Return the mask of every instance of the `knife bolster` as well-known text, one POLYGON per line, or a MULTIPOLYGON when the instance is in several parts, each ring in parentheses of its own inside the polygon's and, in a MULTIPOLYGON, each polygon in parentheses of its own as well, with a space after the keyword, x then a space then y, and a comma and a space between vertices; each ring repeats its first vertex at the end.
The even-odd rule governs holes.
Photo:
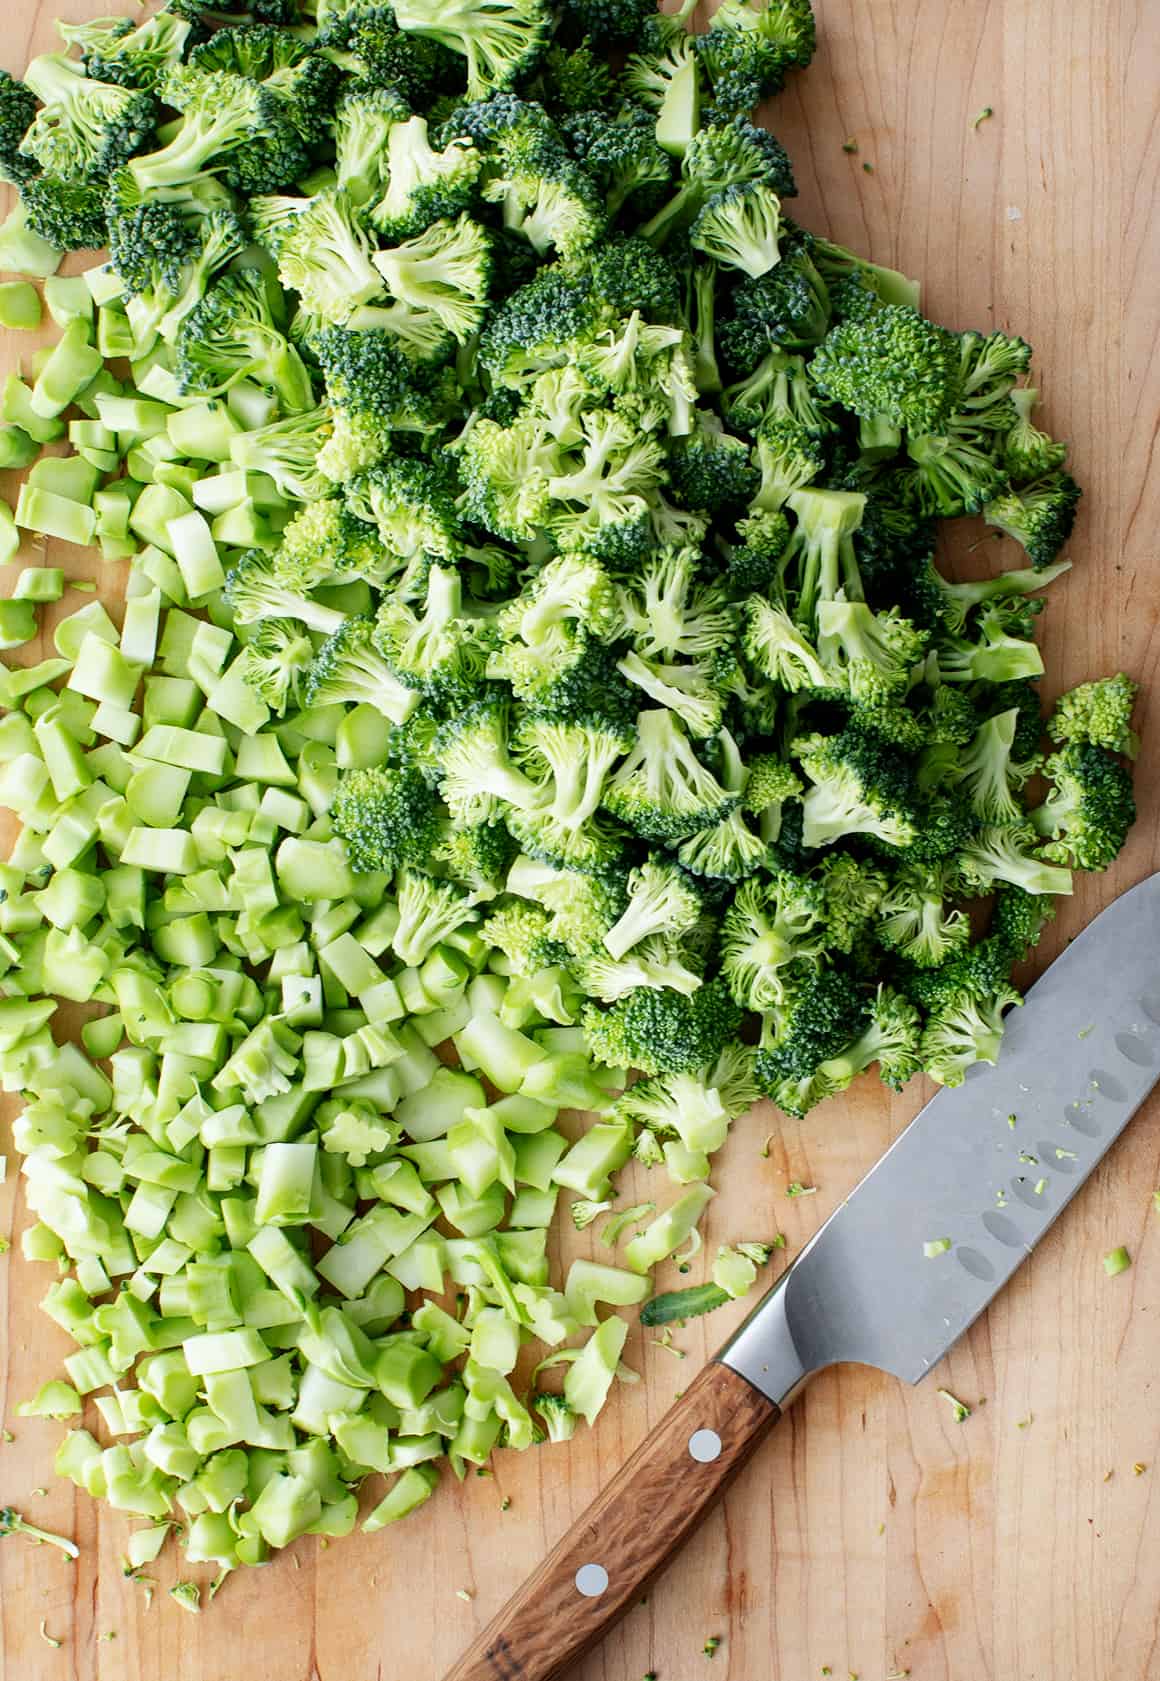
POLYGON ((742 1377, 782 1411, 794 1400, 815 1369, 804 1362, 798 1348, 787 1316, 785 1284, 791 1273, 791 1268, 783 1272, 770 1290, 716 1356, 717 1360, 742 1377))

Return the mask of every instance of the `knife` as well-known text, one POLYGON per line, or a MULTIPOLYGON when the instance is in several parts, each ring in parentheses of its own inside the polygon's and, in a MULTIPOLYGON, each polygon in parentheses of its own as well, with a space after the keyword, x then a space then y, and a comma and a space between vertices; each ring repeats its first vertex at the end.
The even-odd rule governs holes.
POLYGON ((556 1681, 628 1611, 675 1553, 813 1373, 838 1362, 861 1362, 917 1384, 984 1310, 1096 1167, 1160 1077, 1160 871, 1115 900, 1080 934, 1029 991, 1025 1005, 1010 1014, 999 1064, 975 1066, 961 1086, 938 1093, 822 1227, 585 1514, 450 1672, 444 1681, 556 1681), (950 1248, 929 1259, 923 1245, 946 1238, 950 1248))

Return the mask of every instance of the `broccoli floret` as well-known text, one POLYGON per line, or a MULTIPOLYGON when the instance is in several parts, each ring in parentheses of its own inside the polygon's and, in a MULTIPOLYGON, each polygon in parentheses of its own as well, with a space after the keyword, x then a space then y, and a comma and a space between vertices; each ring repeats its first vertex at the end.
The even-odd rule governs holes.
POLYGON ((25 83, 43 104, 20 144, 20 151, 47 171, 73 182, 101 182, 118 169, 152 137, 158 115, 157 101, 148 92, 88 78, 80 65, 63 54, 46 54, 32 60, 25 74, 25 83))
POLYGON ((477 330, 485 310, 490 280, 490 255, 486 230, 463 214, 454 221, 433 222, 422 234, 374 254, 374 263, 394 298, 418 311, 429 313, 461 344, 477 330))
POLYGON ((536 1391, 533 1395, 533 1406, 543 1422, 549 1442, 556 1443, 572 1440, 579 1417, 560 1394, 536 1391))
POLYGON ((560 963, 567 954, 561 944, 553 937, 550 914, 540 906, 517 900, 491 913, 481 925, 480 932, 485 940, 503 953, 515 975, 529 975, 560 963))
POLYGON ((428 573, 425 608, 421 615, 399 598, 384 600, 376 619, 375 642, 401 681, 425 695, 431 702, 445 709, 469 704, 477 697, 485 660, 472 622, 463 615, 461 580, 456 572, 433 565, 428 573))
POLYGON ((212 283, 202 300, 183 318, 176 337, 176 371, 183 390, 207 396, 220 395, 244 378, 270 386, 277 392, 283 409, 292 413, 314 407, 310 376, 297 352, 278 328, 272 312, 267 282, 257 270, 243 269, 223 275, 212 283))
POLYGON ((809 848, 827 845, 847 835, 864 834, 892 847, 907 847, 917 839, 913 777, 907 762, 878 737, 854 724, 835 737, 816 734, 796 739, 792 749, 811 785, 803 798, 803 842, 809 848))
POLYGON ((272 479, 284 496, 296 502, 311 502, 327 496, 332 488, 331 482, 318 466, 318 454, 330 434, 330 417, 327 409, 313 409, 238 435, 232 446, 231 457, 235 465, 253 472, 262 472, 272 479))
POLYGON ((786 500, 797 521, 785 551, 779 558, 779 573, 784 582, 783 588, 793 605, 793 618, 807 631, 815 630, 819 603, 836 601, 842 591, 849 600, 860 600, 863 592, 853 542, 865 505, 865 497, 859 493, 806 488, 793 492, 786 500))
POLYGON ((818 440, 791 418, 779 416, 765 419, 758 430, 756 444, 760 483, 752 501, 752 508, 757 514, 779 511, 794 492, 809 485, 823 469, 825 458, 818 440))
POLYGON ((680 505, 714 514, 749 504, 757 489, 760 475, 752 462, 749 448, 745 441, 727 433, 716 415, 708 411, 698 411, 695 417, 695 429, 676 443, 669 455, 669 474, 674 496, 680 505))
POLYGON ((990 942, 1009 953, 1008 963, 1022 960, 1030 949, 1037 945, 1045 925, 1054 917, 1055 911, 1051 899, 1044 895, 1029 894, 1020 888, 1007 884, 1000 884, 996 892, 989 934, 990 942))
POLYGON ((272 619, 296 620, 326 635, 334 634, 345 621, 342 613, 313 600, 308 593, 326 575, 312 572, 284 553, 274 557, 257 549, 246 552, 227 575, 223 598, 237 622, 246 625, 272 619))
POLYGON ((170 71, 162 86, 162 99, 181 113, 183 120, 171 141, 160 150, 130 160, 129 168, 141 189, 180 185, 206 169, 224 173, 230 184, 254 192, 278 192, 308 171, 306 144, 276 96, 262 84, 236 74, 183 65, 170 71))
POLYGON ((981 829, 966 844, 959 855, 958 864, 965 885, 985 893, 998 883, 1004 882, 1021 888, 1028 893, 1069 895, 1073 889, 1071 870, 1032 855, 1039 842, 1038 832, 1029 823, 1000 828, 992 826, 981 829))
POLYGON ((457 820, 469 824, 495 821, 501 803, 533 812, 543 801, 542 789, 515 766, 508 751, 508 711, 500 700, 481 699, 441 726, 432 745, 432 761, 439 778, 443 799, 457 820))
POLYGON ((780 201, 772 191, 759 182, 745 182, 712 195, 697 216, 689 231, 690 244, 712 260, 741 270, 753 279, 765 275, 780 262, 779 237, 781 230, 780 201))
POLYGON ((624 730, 601 718, 558 721, 530 716, 521 725, 518 742, 520 762, 540 782, 546 773, 552 777, 543 813, 554 822, 574 831, 590 821, 599 807, 607 778, 616 762, 631 747, 631 736, 624 730))
POLYGON ((828 1058, 837 1058, 858 1040, 867 1025, 868 1010, 865 995, 847 972, 806 962, 791 976, 784 1001, 764 1021, 761 1042, 755 1058, 754 1072, 759 1088, 787 1114, 799 1117, 839 1088, 821 1072, 828 1058))
POLYGON ((936 608, 939 618, 949 631, 959 633, 965 628, 970 612, 975 608, 993 601, 1003 601, 1037 592, 1071 569, 1071 562, 1065 561, 1038 571, 1031 567, 1010 570, 986 579, 951 583, 938 572, 932 560, 928 566, 921 586, 926 596, 936 608))
POLYGON ((535 62, 549 32, 550 16, 540 0, 453 0, 394 0, 394 17, 402 31, 430 39, 467 59, 467 97, 478 100, 493 89, 506 89, 535 62))
POLYGON ((325 322, 343 325, 357 308, 384 293, 384 280, 371 260, 372 241, 356 219, 354 207, 346 192, 339 188, 307 198, 252 196, 247 209, 255 237, 275 256, 281 283, 298 294, 302 307, 325 322))
POLYGON ((978 619, 979 640, 963 636, 942 636, 935 639, 938 673, 942 681, 952 683, 1004 684, 1042 676, 1044 668, 1042 655, 1030 636, 1030 624, 1018 620, 1014 621, 1005 604, 1001 601, 991 603, 978 619))
POLYGON ((710 771, 698 761, 689 742, 673 715, 657 708, 638 714, 636 743, 607 786, 603 802, 609 811, 645 839, 675 843, 724 818, 739 802, 739 796, 727 793, 710 771))
POLYGON ((419 703, 419 695, 400 681, 374 645, 374 620, 355 616, 344 621, 322 644, 312 664, 307 685, 307 701, 310 706, 370 704, 396 725, 404 723, 419 703))
POLYGON ((410 102, 430 99, 435 89, 462 86, 461 58, 438 42, 400 29, 390 4, 365 3, 328 9, 320 21, 318 44, 342 70, 374 86, 396 91, 410 102))
POLYGON ((378 199, 387 186, 392 167, 389 163, 390 138, 394 130, 421 119, 414 119, 409 106, 395 88, 349 79, 336 103, 334 114, 334 164, 338 187, 346 193, 353 204, 361 209, 378 199))
POLYGON ((58 21, 56 28, 68 47, 79 47, 83 57, 86 75, 97 80, 156 93, 169 69, 181 61, 193 33, 191 21, 172 12, 164 10, 135 26, 129 18, 106 18, 75 24, 58 21))
POLYGON ((1091 745, 1134 758, 1139 750, 1139 738, 1131 726, 1131 717, 1140 686, 1123 672, 1114 676, 1081 684, 1060 696, 1047 723, 1048 733, 1055 742, 1070 745, 1091 745))
POLYGON ((731 1113, 720 1092, 711 1082, 713 1070, 703 1070, 699 1074, 681 1073, 655 1076, 635 1081, 613 1105, 612 1115, 648 1129, 650 1133, 679 1137, 688 1149, 711 1153, 725 1144, 731 1118, 750 1105, 746 1103, 731 1113))
POLYGON ((938 1004, 926 1019, 918 1049, 921 1068, 940 1085, 956 1086, 961 1084, 968 1068, 978 1062, 993 1064, 997 1061, 1004 1028, 1003 1012, 1008 1008, 1023 1003, 1020 995, 1012 987, 1004 986, 989 997, 979 998, 966 993, 952 994, 938 1004))
POLYGON ((592 951, 572 961, 573 972, 588 997, 611 1005, 641 990, 655 990, 690 996, 702 986, 702 976, 698 968, 690 968, 678 946, 658 936, 643 940, 620 958, 614 958, 605 951, 592 951))
POLYGON ((420 774, 409 768, 372 767, 347 771, 342 777, 331 801, 330 816, 335 832, 344 842, 354 871, 395 871, 403 865, 427 865, 437 833, 436 801, 433 792, 420 774))
POLYGON ((279 115, 288 122, 300 140, 310 146, 321 141, 331 133, 335 92, 341 77, 332 60, 301 35, 271 23, 255 22, 219 30, 206 42, 197 44, 189 58, 195 68, 223 75, 238 75, 260 84, 273 98, 279 115))
POLYGON ((1049 839, 1041 849, 1044 856, 1058 863, 1090 871, 1104 870, 1117 856, 1137 815, 1130 772, 1104 748, 1084 742, 1070 745, 1046 759, 1045 774, 1054 786, 1046 801, 1030 814, 1030 821, 1036 833, 1049 839))
POLYGON ((30 230, 60 251, 98 248, 104 243, 106 235, 105 208, 105 190, 102 184, 67 179, 52 173, 43 173, 25 182, 21 188, 21 198, 30 230))
POLYGON ((816 877, 823 895, 827 943, 830 948, 848 955, 858 947, 876 916, 887 890, 887 875, 874 865, 856 859, 846 853, 833 852, 827 855, 818 866, 816 877))
POLYGON ((762 358, 747 376, 725 389, 722 395, 723 411, 729 423, 742 430, 757 432, 764 423, 786 417, 811 435, 823 437, 833 430, 833 420, 819 401, 802 357, 774 349, 762 358))
POLYGON ((672 264, 648 242, 638 237, 614 237, 601 245, 593 254, 590 274, 593 300, 602 316, 601 324, 609 326, 634 310, 639 310, 646 320, 657 320, 670 324, 679 313, 681 298, 680 279, 672 264))
POLYGON ((540 257, 552 249, 567 260, 581 258, 600 236, 606 225, 605 205, 595 182, 568 154, 560 136, 539 107, 528 106, 517 120, 500 129, 487 150, 484 173, 483 198, 501 207, 504 228, 525 237, 540 257))
POLYGON ((361 577, 373 582, 380 582, 389 566, 373 528, 350 513, 341 500, 316 501, 299 510, 283 529, 276 563, 281 574, 304 582, 307 588, 331 581, 348 581, 361 577))
POLYGON ((729 309, 720 322, 719 341, 726 362, 740 372, 752 372, 773 349, 795 352, 818 344, 827 332, 831 318, 827 292, 813 264, 806 243, 799 240, 790 245, 775 268, 760 277, 743 281, 732 294, 729 309))
POLYGON ((214 202, 213 188, 226 200, 225 192, 210 177, 197 193, 210 207, 203 211, 195 202, 183 203, 181 189, 173 189, 174 202, 165 202, 165 194, 142 196, 127 171, 120 171, 113 184, 115 198, 108 211, 108 239, 111 266, 120 274, 127 294, 126 311, 136 339, 145 348, 157 334, 167 343, 173 342, 183 321, 202 300, 209 285, 243 250, 249 240, 240 217, 225 203, 214 202))
POLYGON ((982 822, 1001 826, 1020 822, 1024 816, 1022 803, 1014 796, 1038 766, 1038 757, 1022 763, 1014 759, 1013 750, 1019 717, 1017 708, 993 715, 980 725, 969 744, 957 748, 950 779, 962 787, 975 814, 982 822))
POLYGON ((624 93, 656 114, 656 140, 666 152, 682 156, 700 127, 701 73, 693 37, 674 18, 651 18, 638 35, 643 49, 627 57, 619 80, 624 93))
POLYGON ((874 930, 882 943, 921 968, 935 967, 964 950, 970 941, 970 922, 963 909, 949 906, 947 901, 953 891, 954 871, 948 865, 922 866, 903 864, 892 878, 881 900, 874 930))
POLYGON ((1035 569, 1042 570, 1054 562, 1061 548, 1071 534, 1081 493, 1074 479, 1064 470, 1058 469, 995 498, 983 507, 985 520, 1024 546, 1035 569))
POLYGON ((318 465, 333 481, 344 482, 392 452, 392 432, 428 433, 440 425, 438 400, 419 386, 420 375, 392 332, 374 327, 355 331, 331 326, 316 335, 311 346, 322 367, 328 396, 333 408, 334 431, 319 452, 318 465))
POLYGON ((602 947, 605 933, 623 912, 626 899, 619 877, 611 873, 592 873, 549 863, 526 855, 515 858, 507 878, 508 892, 541 905, 552 914, 552 937, 577 958, 602 947))
POLYGON ((721 925, 721 969, 736 1002, 744 1008, 764 1012, 775 1008, 785 1000, 786 968, 801 960, 816 960, 825 949, 824 897, 819 883, 809 878, 778 871, 766 880, 747 879, 739 887, 721 925))
POLYGON ((682 183, 676 194, 652 216, 641 230, 641 236, 659 246, 689 226, 708 198, 736 184, 760 183, 780 198, 797 193, 790 161, 783 147, 769 131, 758 128, 741 115, 730 121, 711 124, 694 133, 681 161, 682 183))
POLYGON ((604 195, 606 212, 613 218, 628 201, 638 210, 654 204, 659 193, 671 181, 672 165, 670 156, 657 144, 654 115, 640 105, 626 101, 611 122, 604 110, 583 110, 564 121, 563 131, 578 162, 604 195))
POLYGON ((546 476, 557 455, 534 419, 524 417, 507 426, 487 418, 475 422, 459 447, 459 473, 464 486, 464 509, 468 519, 496 536, 515 542, 534 539, 547 519, 550 501, 546 476))
POLYGON ((460 528, 454 500, 442 469, 432 462, 396 457, 371 468, 352 479, 345 487, 346 505, 356 517, 376 527, 381 542, 400 567, 431 559, 452 560, 460 540, 460 528))
POLYGON ((695 1072, 712 1064, 736 1034, 742 1016, 721 979, 706 982, 688 996, 670 990, 638 989, 603 1011, 594 1005, 586 1005, 581 1022, 593 1054, 609 1067, 635 1067, 651 1075, 695 1072))
POLYGON ((943 431, 908 436, 906 450, 911 466, 907 474, 908 489, 922 512, 950 518, 979 512, 990 499, 1000 494, 1006 485, 1006 474, 999 457, 994 433, 954 414, 945 423, 943 431))
POLYGON ((1032 417, 1040 393, 1032 386, 1012 390, 1009 395, 1016 419, 1003 438, 1003 463, 1013 482, 1018 485, 1026 484, 1054 471, 1062 466, 1067 454, 1067 444, 1058 442, 1035 426, 1032 417))
POLYGON ((399 871, 396 884, 399 923, 392 940, 392 948, 402 963, 414 966, 421 964, 434 947, 457 929, 476 920, 475 895, 464 892, 453 882, 435 878, 419 870, 407 867, 399 871))
POLYGON ((21 187, 39 172, 39 163, 20 149, 25 137, 36 116, 37 108, 36 96, 28 86, 5 70, 0 70, 0 179, 21 187))
POLYGON ((618 671, 653 701, 669 709, 694 737, 701 739, 714 735, 720 727, 727 699, 726 685, 737 665, 731 650, 692 661, 669 664, 644 660, 633 650, 618 662, 618 671))
POLYGON ((627 881, 628 904, 620 917, 605 933, 603 945, 614 959, 620 959, 642 943, 658 935, 673 941, 691 931, 700 919, 704 908, 702 894, 680 869, 662 858, 654 856, 629 874, 627 881))
POLYGON ((274 712, 283 713, 291 706, 301 705, 307 675, 314 656, 314 644, 301 624, 289 619, 265 619, 257 624, 251 639, 244 648, 242 669, 245 680, 274 712))
POLYGON ((369 214, 374 225, 387 240, 398 241, 420 233, 437 221, 451 221, 471 205, 482 165, 481 155, 468 139, 453 138, 442 151, 435 151, 428 140, 428 121, 419 115, 392 124, 387 137, 382 169, 384 191, 369 214))
POLYGON ((810 365, 811 376, 826 395, 853 413, 870 421, 879 417, 918 433, 936 433, 950 414, 958 389, 960 353, 959 336, 925 319, 915 309, 887 304, 863 320, 847 320, 834 327, 820 345, 810 365))
POLYGON ((816 46, 816 30, 810 0, 774 0, 763 7, 746 0, 725 0, 711 17, 709 31, 697 38, 697 48, 712 82, 714 116, 721 117, 750 112, 761 100, 780 92, 789 69, 807 67, 816 46))
POLYGON ((840 592, 836 599, 819 601, 817 611, 818 637, 817 648, 827 681, 822 685, 846 692, 854 703, 875 707, 901 698, 910 686, 913 670, 922 659, 927 635, 893 610, 876 614, 862 601, 846 601, 840 592))
MULTIPOLYGON (((555 117, 609 109, 614 99, 614 85, 609 63, 594 50, 591 40, 585 39, 572 51, 558 43, 549 47, 540 60, 534 75, 526 84, 525 96, 538 102, 555 117)), ((648 11, 654 10, 649 0, 648 11)))
POLYGON ((479 824, 461 827, 443 824, 430 853, 430 866, 435 872, 446 875, 483 899, 494 897, 505 881, 515 850, 514 843, 502 824, 479 824))
POLYGON ((619 615, 639 654, 646 658, 713 655, 730 647, 736 631, 737 615, 720 586, 698 582, 698 550, 687 547, 665 546, 647 560, 640 576, 622 585, 617 591, 619 615))
POLYGON ((593 411, 583 416, 583 440, 575 450, 544 466, 545 486, 550 505, 547 522, 560 548, 584 551, 614 566, 642 557, 647 550, 648 499, 663 475, 665 457, 657 439, 640 433, 628 416, 614 411, 593 411))
POLYGON ((567 554, 550 561, 529 583, 522 594, 506 605, 498 617, 502 635, 533 645, 544 641, 555 628, 569 622, 600 636, 609 635, 615 623, 616 603, 614 587, 608 574, 600 564, 579 554, 567 554))

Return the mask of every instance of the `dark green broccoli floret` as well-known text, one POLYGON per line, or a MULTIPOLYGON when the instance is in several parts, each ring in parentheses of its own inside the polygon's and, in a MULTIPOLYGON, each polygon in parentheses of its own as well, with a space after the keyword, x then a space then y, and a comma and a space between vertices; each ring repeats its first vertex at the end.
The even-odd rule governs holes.
POLYGON ((1103 748, 1086 743, 1074 743, 1046 759, 1045 774, 1054 785, 1046 801, 1029 815, 1037 834, 1049 838, 1042 855, 1064 865, 1087 870, 1103 870, 1120 852, 1136 813, 1130 772, 1103 748))
POLYGON ((762 99, 780 92, 789 69, 807 67, 816 45, 816 30, 810 0, 774 0, 766 6, 751 5, 748 0, 725 0, 712 15, 708 32, 696 38, 698 51, 712 82, 714 115, 721 117, 750 112, 762 99))
POLYGON ((392 130, 413 120, 409 105, 395 89, 348 79, 335 106, 334 124, 335 171, 338 185, 360 209, 377 200, 386 186, 389 176, 388 147, 392 130))
POLYGON ((692 138, 681 161, 681 184, 676 194, 655 213, 641 230, 641 236, 659 246, 691 224, 707 199, 733 185, 748 183, 762 184, 780 198, 796 194, 796 187, 788 154, 770 131, 758 128, 741 115, 731 121, 714 123, 699 130, 692 138))
POLYGON ((502 887, 515 852, 514 843, 503 824, 482 824, 460 827, 443 824, 430 853, 430 867, 456 881, 482 897, 491 897, 502 887))
POLYGON ((958 336, 922 317, 915 309, 888 304, 864 320, 847 320, 832 329, 820 345, 810 365, 811 375, 822 391, 851 412, 871 421, 881 416, 895 425, 921 433, 937 433, 950 413, 957 393, 960 357, 958 336))
POLYGON ((298 353, 281 332, 274 319, 267 282, 257 270, 241 269, 216 279, 203 298, 182 322, 176 338, 176 372, 183 389, 207 396, 219 395, 244 378, 272 387, 288 413, 314 407, 310 377, 298 353))
POLYGON ((356 475, 344 488, 348 508, 360 519, 376 527, 382 544, 402 568, 422 559, 452 560, 460 540, 460 524, 448 478, 441 466, 426 461, 395 457, 356 475))
POLYGON ((828 296, 804 243, 795 242, 772 271, 756 279, 746 279, 732 294, 729 313, 721 320, 718 339, 728 364, 739 370, 754 370, 773 347, 792 351, 812 347, 826 334, 830 318, 828 296))
POLYGON ((654 116, 642 107, 626 101, 612 122, 603 110, 586 110, 569 117, 562 128, 577 159, 604 195, 607 213, 614 217, 628 200, 638 209, 656 201, 657 194, 670 182, 672 167, 670 156, 656 142, 654 116))
POLYGON ((46 172, 26 181, 20 191, 30 230, 60 250, 96 249, 105 243, 105 190, 102 184, 71 180, 46 172))
POLYGON ((431 395, 418 387, 422 374, 399 346, 396 336, 388 330, 373 328, 349 330, 333 325, 315 335, 311 346, 322 368, 328 397, 334 410, 335 431, 319 455, 319 466, 334 480, 344 482, 392 452, 392 432, 425 433, 439 426, 439 407, 431 395))
POLYGON ((1131 726, 1131 717, 1140 686, 1123 672, 1113 677, 1086 682, 1077 686, 1060 697, 1048 721, 1048 734, 1058 743, 1096 746, 1135 758, 1140 740, 1131 726))
MULTIPOLYGON (((556 43, 544 53, 536 73, 527 85, 527 95, 543 104, 548 111, 558 115, 602 110, 612 105, 614 96, 612 76, 608 63, 593 50, 592 43, 586 39, 573 51, 556 43)), ((653 9, 649 0, 649 12, 653 9)))
POLYGON ((810 484, 823 470, 825 458, 818 440, 796 422, 785 416, 767 418, 761 425, 756 438, 757 462, 762 479, 752 502, 753 510, 760 514, 780 510, 794 492, 810 484))
POLYGON ((993 1064, 997 1061, 1004 1028, 1003 1014, 1006 1009, 1022 1002, 1020 995, 1011 987, 1003 986, 990 996, 977 997, 966 993, 952 994, 936 1006, 925 1022, 918 1052, 919 1060, 924 1071, 939 1084, 953 1087, 961 1084, 969 1067, 980 1061, 993 1064))
POLYGON ((357 871, 393 871, 406 864, 426 865, 437 833, 436 798, 423 777, 411 769, 374 768, 349 770, 342 776, 331 803, 330 816, 335 832, 344 841, 352 866, 357 871))
POLYGON ((834 430, 834 420, 820 401, 817 391, 807 373, 804 358, 774 348, 742 379, 725 389, 722 396, 722 407, 727 421, 741 429, 755 433, 766 420, 787 418, 819 438, 834 430))
POLYGON ((430 145, 427 120, 418 115, 391 124, 381 162, 384 191, 369 214, 373 224, 387 240, 398 241, 421 232, 434 222, 453 219, 469 207, 474 196, 482 164, 480 152, 465 138, 454 138, 439 152, 430 145))
POLYGON ((828 1058, 837 1057, 859 1038, 867 1023, 867 999, 848 972, 820 966, 806 962, 790 976, 785 1001, 765 1021, 760 1047, 755 1057, 754 1072, 759 1088, 789 1115, 800 1116, 836 1089, 819 1071, 828 1058))
POLYGON ((989 933, 992 940, 1009 951, 1011 963, 1022 960, 1030 949, 1037 945, 1045 925, 1055 914, 1052 900, 1045 895, 1028 893, 1010 884, 1000 884, 996 892, 989 933))
POLYGON ((456 819, 468 825, 493 821, 500 815, 501 804, 532 811, 541 803, 541 788, 513 764, 508 745, 509 711, 500 699, 489 697, 472 704, 441 726, 431 746, 432 767, 439 778, 443 799, 456 819))
POLYGON ((603 45, 635 42, 647 20, 655 14, 654 0, 563 0, 561 27, 571 37, 590 37, 603 45))
POLYGON ((792 749, 811 785, 803 798, 803 840, 807 847, 821 847, 848 835, 864 834, 891 847, 908 847, 917 837, 913 775, 904 757, 873 733, 852 725, 835 737, 818 734, 796 739, 792 749))
POLYGON ((36 115, 37 106, 36 97, 30 88, 6 71, 0 69, 0 179, 20 186, 37 174, 40 167, 36 160, 19 149, 36 115))
POLYGON ((707 981, 689 996, 671 990, 637 989, 605 1010, 589 1004, 583 1012, 583 1026, 594 1056, 610 1067, 637 1067, 647 1074, 695 1072, 712 1064, 735 1036, 742 1016, 721 980, 707 981))
POLYGON ((319 44, 328 56, 344 71, 374 85, 396 90, 409 101, 429 100, 434 90, 462 86, 461 58, 438 42, 401 29, 389 3, 348 4, 327 11, 320 25, 319 44))
POLYGON ((556 265, 544 268, 530 283, 508 296, 499 307, 481 337, 479 354, 482 365, 498 383, 519 387, 547 368, 564 365, 577 345, 593 331, 597 315, 589 281, 579 275, 570 275, 556 265))
POLYGON ((712 260, 741 270, 753 280, 766 274, 780 261, 779 237, 781 232, 780 202, 776 195, 760 182, 747 182, 726 188, 710 197, 692 224, 688 235, 691 245, 712 260))
POLYGON ((986 521, 1023 545, 1037 571, 1050 566, 1071 533, 1081 492, 1074 479, 1061 468, 987 502, 983 510, 986 521))
POLYGON ((715 414, 707 411, 698 411, 694 430, 675 444, 668 457, 669 476, 675 500, 682 506, 714 514, 749 504, 758 487, 759 474, 751 459, 749 447, 744 440, 728 434, 715 414))
POLYGON ((855 279, 873 293, 882 304, 903 305, 917 310, 919 302, 919 285, 897 271, 875 264, 828 240, 813 235, 811 248, 816 266, 831 291, 844 280, 855 279))

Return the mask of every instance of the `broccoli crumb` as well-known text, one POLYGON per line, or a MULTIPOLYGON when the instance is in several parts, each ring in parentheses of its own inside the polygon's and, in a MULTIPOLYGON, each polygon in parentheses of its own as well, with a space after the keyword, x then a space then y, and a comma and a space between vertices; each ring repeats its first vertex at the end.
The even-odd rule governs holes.
POLYGON ((722 1643, 720 1636, 710 1636, 706 1640, 702 1650, 704 1656, 709 1659, 713 1659, 722 1643))
POLYGON ((937 1257, 948 1252, 952 1246, 952 1240, 948 1237, 941 1237, 936 1239, 928 1240, 922 1245, 925 1258, 929 1259, 937 1257))
POLYGON ((1118 1246, 1104 1255, 1102 1263, 1106 1274, 1110 1277, 1116 1276, 1127 1270, 1131 1265, 1131 1257, 1126 1247, 1118 1246))
POLYGON ((1016 1427, 1021 1430, 1027 1429, 1034 1422, 1034 1414, 1030 1413, 1024 1418, 1016 1421, 1016 1427))
POLYGON ((456 1597, 465 1602, 470 1604, 473 1600, 474 1596, 472 1592, 463 1588, 456 1589, 456 1597))
POLYGON ((875 167, 870 161, 863 161, 862 166, 863 171, 868 174, 873 174, 875 171, 875 167))
POLYGON ((1009 1129, 1013 1130, 1016 1128, 1018 1116, 1014 1113, 1010 1113, 1007 1117, 1007 1124, 1009 1129))
POLYGON ((512 1505, 512 1500, 510 1496, 505 1496, 501 1502, 500 1508, 501 1512, 506 1512, 510 1510, 512 1505))
POLYGON ((795 1180, 789 1183, 786 1189, 786 1197, 795 1198, 815 1194, 818 1188, 813 1185, 806 1186, 800 1181, 795 1180))
POLYGON ((972 129, 976 130, 980 127, 982 123, 991 118, 994 114, 993 107, 988 105, 983 107, 972 120, 971 125, 972 129))
POLYGON ((955 1421, 961 1423, 971 1416, 972 1408, 943 1387, 936 1392, 951 1406, 955 1421))
POLYGON ((842 143, 842 151, 851 155, 857 154, 859 149, 857 140, 852 137, 842 143))
POLYGON ((40 1638, 49 1646, 55 1648, 60 1648, 63 1644, 62 1640, 52 1636, 47 1632, 46 1619, 41 1619, 39 1626, 39 1630, 40 1638))
POLYGON ((1137 1476, 1142 1475, 1148 1468, 1146 1463, 1138 1461, 1133 1464, 1133 1473, 1137 1476))

